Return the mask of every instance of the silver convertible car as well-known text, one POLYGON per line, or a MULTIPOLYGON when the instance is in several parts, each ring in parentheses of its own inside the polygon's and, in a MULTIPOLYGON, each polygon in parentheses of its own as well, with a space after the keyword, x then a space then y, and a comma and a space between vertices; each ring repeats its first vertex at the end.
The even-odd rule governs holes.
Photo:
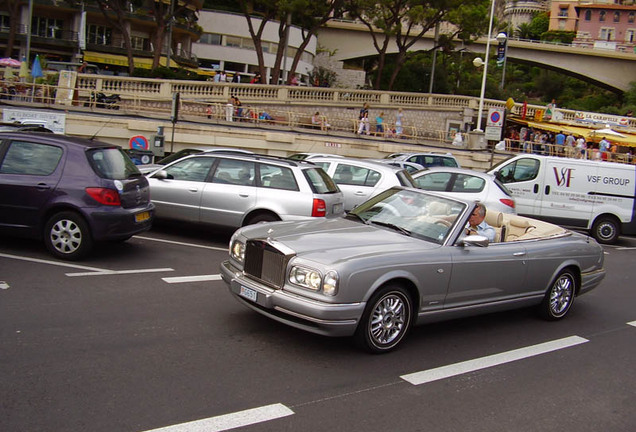
POLYGON ((387 352, 398 346, 412 325, 522 307, 536 307, 545 318, 552 320, 563 318, 571 308, 575 297, 595 288, 605 277, 603 249, 592 238, 551 224, 515 215, 489 211, 486 219, 498 232, 494 243, 479 235, 464 236, 465 227, 476 203, 447 197, 412 188, 394 187, 358 206, 345 217, 307 222, 278 222, 244 227, 235 232, 230 242, 229 259, 221 263, 221 275, 233 295, 242 303, 260 313, 291 326, 327 336, 353 336, 361 346, 372 352, 387 352))

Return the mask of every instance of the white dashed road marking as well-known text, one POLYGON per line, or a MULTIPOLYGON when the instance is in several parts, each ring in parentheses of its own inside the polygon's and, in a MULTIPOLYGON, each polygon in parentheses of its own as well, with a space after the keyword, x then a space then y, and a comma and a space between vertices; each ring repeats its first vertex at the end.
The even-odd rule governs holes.
POLYGON ((180 424, 165 427, 144 432, 219 432, 263 422, 273 420, 295 414, 294 412, 283 404, 274 404, 266 406, 208 418, 180 424))
POLYGON ((132 274, 149 273, 158 272, 175 271, 171 268, 152 268, 150 269, 142 269, 120 270, 104 270, 91 272, 73 273, 66 273, 66 276, 70 277, 87 276, 117 275, 126 274, 132 274))
POLYGON ((173 277, 161 278, 167 283, 180 283, 193 282, 214 281, 221 280, 220 274, 215 274, 213 275, 205 275, 193 276, 173 277))
POLYGON ((134 274, 156 272, 175 271, 171 268, 134 269, 126 270, 112 270, 94 267, 85 266, 71 263, 48 260, 0 253, 0 257, 44 264, 52 265, 60 267, 65 267, 82 270, 86 270, 84 272, 74 273, 66 273, 66 276, 72 277, 79 276, 96 276, 107 275, 130 274, 134 274))
POLYGON ((139 236, 134 237, 143 240, 153 241, 171 244, 200 248, 227 252, 229 248, 225 247, 218 247, 208 246, 190 243, 181 242, 169 240, 139 236))
POLYGON ((631 321, 633 322, 629 322, 627 323, 628 325, 636 327, 636 321, 631 321))
POLYGON ((459 375, 495 366, 562 349, 588 342, 588 340, 577 336, 572 336, 565 338, 539 344, 493 355, 419 372, 409 374, 400 376, 402 379, 414 385, 418 385, 459 375))

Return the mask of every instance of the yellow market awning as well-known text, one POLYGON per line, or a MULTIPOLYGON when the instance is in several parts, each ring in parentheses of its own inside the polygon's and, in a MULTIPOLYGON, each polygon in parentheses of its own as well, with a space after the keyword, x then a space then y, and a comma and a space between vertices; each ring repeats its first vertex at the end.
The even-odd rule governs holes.
MULTIPOLYGON (((97 63, 128 67, 128 57, 121 55, 86 51, 84 54, 84 60, 88 63, 97 63)), ((134 60, 135 67, 150 69, 152 68, 153 60, 152 58, 141 57, 135 57, 134 60)), ((165 56, 160 57, 160 66, 166 66, 167 60, 165 56)))
MULTIPOLYGON (((521 124, 526 125, 531 128, 558 133, 558 132, 571 133, 576 136, 583 136, 586 140, 599 141, 603 137, 594 135, 595 129, 581 126, 566 124, 560 124, 544 122, 529 121, 515 118, 511 118, 510 121, 521 124)), ((623 137, 613 136, 606 136, 607 140, 620 146, 636 147, 636 134, 632 134, 620 131, 623 137)))

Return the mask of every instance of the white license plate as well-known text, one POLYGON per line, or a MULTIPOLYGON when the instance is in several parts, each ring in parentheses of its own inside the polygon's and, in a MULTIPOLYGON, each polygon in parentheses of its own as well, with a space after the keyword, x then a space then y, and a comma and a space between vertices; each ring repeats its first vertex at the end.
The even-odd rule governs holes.
POLYGON ((240 288, 239 295, 248 299, 254 302, 257 302, 257 293, 255 290, 242 286, 240 288))

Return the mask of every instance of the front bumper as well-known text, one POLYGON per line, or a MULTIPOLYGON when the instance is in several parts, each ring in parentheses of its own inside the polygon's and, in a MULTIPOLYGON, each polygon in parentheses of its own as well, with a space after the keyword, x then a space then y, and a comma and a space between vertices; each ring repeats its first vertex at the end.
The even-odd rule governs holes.
POLYGON ((258 312, 273 319, 299 329, 326 336, 350 336, 354 334, 359 320, 364 311, 365 303, 357 303, 337 304, 317 301, 278 289, 273 289, 245 276, 241 270, 233 266, 228 259, 222 263, 220 267, 221 278, 225 281, 234 297, 245 305, 258 312), (256 303, 240 295, 241 286, 257 292, 256 303))

